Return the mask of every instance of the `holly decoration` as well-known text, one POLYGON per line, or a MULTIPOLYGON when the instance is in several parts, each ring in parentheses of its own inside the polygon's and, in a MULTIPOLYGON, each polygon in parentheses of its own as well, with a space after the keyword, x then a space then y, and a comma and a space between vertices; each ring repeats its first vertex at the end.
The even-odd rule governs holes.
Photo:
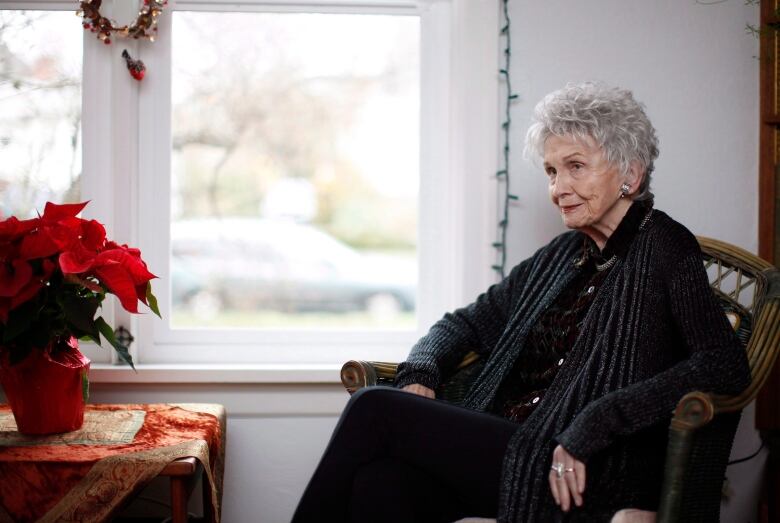
POLYGON ((83 18, 83 28, 97 34, 95 35, 106 44, 110 44, 112 34, 122 37, 131 37, 135 39, 144 38, 153 42, 157 31, 157 20, 163 9, 167 4, 167 0, 144 0, 136 20, 129 25, 119 26, 112 20, 102 15, 100 11, 102 0, 79 0, 80 8, 76 14, 83 18))
POLYGON ((144 78, 146 69, 145 64, 140 60, 136 60, 132 58, 126 49, 122 52, 122 57, 125 59, 127 67, 131 76, 138 81, 140 81, 144 78))

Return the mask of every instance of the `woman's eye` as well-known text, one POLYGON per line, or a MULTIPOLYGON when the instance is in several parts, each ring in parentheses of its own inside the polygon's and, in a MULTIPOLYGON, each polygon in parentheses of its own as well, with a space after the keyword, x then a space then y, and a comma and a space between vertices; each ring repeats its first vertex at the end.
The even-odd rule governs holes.
POLYGON ((578 163, 574 163, 573 165, 572 163, 572 170, 574 171, 578 171, 582 169, 584 167, 583 164, 578 163))
POLYGON ((557 171, 553 168, 549 168, 546 171, 546 175, 547 173, 548 177, 552 177, 555 176, 556 172, 557 171))

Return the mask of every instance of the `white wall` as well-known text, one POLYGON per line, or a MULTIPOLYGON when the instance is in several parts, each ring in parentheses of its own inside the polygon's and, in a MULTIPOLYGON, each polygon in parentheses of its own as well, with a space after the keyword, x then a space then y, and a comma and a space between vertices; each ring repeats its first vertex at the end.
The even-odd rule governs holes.
POLYGON ((546 180, 541 170, 523 162, 521 155, 524 136, 533 106, 543 95, 568 83, 594 79, 631 89, 644 105, 659 134, 660 152, 653 183, 657 206, 697 233, 713 236, 757 251, 758 61, 753 56, 758 54, 757 40, 744 32, 746 22, 756 23, 759 8, 743 5, 743 0, 730 0, 716 5, 702 5, 690 0, 592 0, 585 2, 547 0, 543 1, 511 1, 513 56, 513 84, 521 97, 514 107, 513 120, 518 123, 513 132, 513 183, 522 198, 511 214, 512 259, 520 261, 563 229, 546 196, 546 180))
MULTIPOLYGON (((539 168, 525 163, 521 157, 523 139, 534 104, 545 94, 570 82, 598 80, 631 89, 644 104, 658 132, 661 150, 652 183, 657 206, 698 234, 712 236, 757 252, 758 124, 758 41, 744 31, 746 23, 757 24, 758 6, 745 6, 743 0, 730 0, 709 6, 690 0, 593 0, 582 2, 559 0, 519 1, 510 1, 513 46, 512 83, 520 97, 513 111, 514 130, 512 183, 521 198, 510 214, 510 258, 517 263, 564 229, 546 194, 546 179, 539 168)), ((733 496, 723 508, 721 521, 739 523, 756 521, 755 508, 766 454, 728 469, 728 477, 733 496)), ((731 458, 747 456, 759 448, 760 441, 753 427, 753 406, 745 410, 731 458)))

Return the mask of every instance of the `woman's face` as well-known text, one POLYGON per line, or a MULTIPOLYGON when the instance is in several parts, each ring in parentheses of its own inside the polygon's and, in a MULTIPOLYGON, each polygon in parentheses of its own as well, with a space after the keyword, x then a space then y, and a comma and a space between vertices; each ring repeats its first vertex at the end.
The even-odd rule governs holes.
POLYGON ((631 183, 635 177, 633 172, 627 177, 622 176, 617 166, 611 164, 605 159, 601 148, 590 137, 586 140, 573 137, 552 135, 545 141, 544 152, 544 167, 549 180, 549 190, 552 201, 559 210, 564 223, 567 227, 588 233, 592 236, 608 237, 617 226, 631 204, 630 198, 620 198, 620 189, 623 182, 631 184, 629 194, 636 193, 637 185, 631 183))

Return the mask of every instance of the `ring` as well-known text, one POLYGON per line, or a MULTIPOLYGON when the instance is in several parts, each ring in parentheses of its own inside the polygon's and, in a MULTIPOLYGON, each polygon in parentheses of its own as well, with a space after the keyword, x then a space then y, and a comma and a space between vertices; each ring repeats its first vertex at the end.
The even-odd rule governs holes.
POLYGON ((564 472, 574 472, 574 468, 566 468, 565 467, 564 472))
POLYGON ((564 464, 559 462, 560 463, 555 463, 551 466, 551 470, 555 471, 556 475, 559 479, 563 477, 564 468, 564 464))

